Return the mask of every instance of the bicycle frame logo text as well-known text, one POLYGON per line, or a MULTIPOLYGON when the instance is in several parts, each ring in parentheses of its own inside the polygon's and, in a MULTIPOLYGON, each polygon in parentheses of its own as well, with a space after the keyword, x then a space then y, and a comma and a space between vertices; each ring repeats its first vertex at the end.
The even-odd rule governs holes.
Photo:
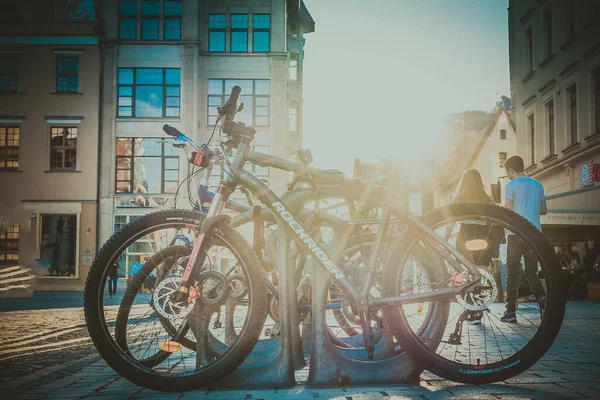
POLYGON ((303 228, 301 224, 297 221, 294 218, 281 202, 275 202, 273 205, 282 218, 287 222, 289 226, 300 238, 307 246, 316 258, 320 260, 329 272, 337 279, 341 279, 345 277, 344 273, 337 266, 319 246, 303 228))

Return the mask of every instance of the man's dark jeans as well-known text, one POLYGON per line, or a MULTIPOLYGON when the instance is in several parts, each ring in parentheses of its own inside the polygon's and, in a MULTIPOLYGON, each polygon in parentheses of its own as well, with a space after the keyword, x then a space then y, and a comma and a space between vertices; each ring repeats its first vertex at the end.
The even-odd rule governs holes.
POLYGON ((519 277, 521 270, 521 258, 523 255, 525 266, 525 272, 527 280, 532 291, 538 301, 543 296, 545 296, 545 291, 538 274, 538 262, 536 256, 530 250, 528 246, 515 235, 508 235, 507 248, 507 311, 512 312, 516 311, 516 302, 518 294, 519 281, 519 277))

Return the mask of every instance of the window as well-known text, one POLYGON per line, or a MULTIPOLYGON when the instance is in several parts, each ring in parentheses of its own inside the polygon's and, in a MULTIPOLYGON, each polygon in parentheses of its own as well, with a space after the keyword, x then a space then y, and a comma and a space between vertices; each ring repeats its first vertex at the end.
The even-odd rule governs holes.
POLYGON ((231 52, 248 52, 248 14, 231 14, 231 47, 230 45, 231 52))
POLYGON ((226 14, 209 14, 209 52, 225 52, 226 48, 226 14))
POLYGON ((208 125, 214 125, 217 117, 217 108, 225 103, 231 92, 232 87, 236 85, 241 86, 242 92, 239 101, 245 104, 244 110, 236 115, 236 119, 249 125, 256 126, 268 126, 270 113, 269 109, 270 105, 270 80, 234 80, 208 79, 208 125))
POLYGON ((180 69, 158 68, 120 68, 118 72, 118 116, 123 117, 150 118, 179 117, 180 113, 180 69))
POLYGON ((43 267, 48 267, 48 275, 55 276, 75 276, 76 270, 77 222, 77 216, 74 214, 60 215, 62 214, 43 214, 39 216, 41 221, 40 244, 40 256, 39 265, 43 267))
POLYGON ((133 193, 137 194, 148 193, 175 193, 179 182, 179 150, 167 143, 162 143, 160 138, 117 138, 116 179, 116 193, 133 193))
POLYGON ((596 69, 594 73, 594 88, 595 110, 595 125, 596 133, 600 133, 600 69, 596 69))
POLYGON ((160 5, 160 1, 154 0, 142 0, 142 40, 159 40, 159 27, 160 5))
POLYGON ((526 61, 526 71, 527 75, 528 75, 533 72, 533 45, 532 28, 526 29, 525 36, 526 61))
POLYGON ((288 62, 289 79, 292 80, 299 80, 299 73, 298 69, 299 65, 299 55, 295 53, 291 53, 288 62))
POLYGON ((137 24, 138 4, 138 0, 121 0, 119 5, 120 23, 119 21, 120 28, 119 37, 123 40, 135 40, 137 37, 137 24))
POLYGON ((18 262, 19 225, 17 224, 9 224, 6 230, 0 233, 0 263, 13 262, 18 262))
POLYGON ((139 219, 145 217, 142 215, 114 215, 113 234, 120 232, 127 224, 135 221, 139 219))
POLYGON ((544 34, 544 54, 546 58, 550 57, 552 54, 552 18, 551 9, 549 9, 544 12, 543 16, 544 34))
POLYGON ((528 127, 530 135, 530 139, 531 161, 531 165, 535 165, 535 121, 534 114, 531 114, 531 115, 527 117, 528 123, 528 127))
POLYGON ((254 14, 252 23, 253 25, 253 52, 270 52, 270 32, 271 22, 269 14, 254 14))
POLYGON ((164 40, 181 40, 181 26, 182 4, 181 0, 165 0, 164 5, 164 40))
POLYGON ((569 115, 570 121, 570 140, 572 146, 578 142, 577 131, 577 94, 576 85, 572 85, 568 90, 570 111, 569 115))
POLYGON ((292 132, 297 132, 298 130, 298 103, 296 102, 290 102, 290 105, 288 111, 288 123, 289 131, 292 132))
POLYGON ((548 128, 549 148, 550 156, 555 155, 555 138, 554 109, 554 105, 552 100, 546 104, 547 113, 548 117, 548 128))
POLYGON ((566 32, 567 40, 571 39, 575 36, 576 32, 575 22, 575 6, 576 0, 566 0, 566 8, 565 6, 566 11, 565 15, 566 19, 566 32))
POLYGON ((19 165, 19 127, 14 127, 0 126, 0 170, 16 170, 19 165))
POLYGON ((506 140, 507 138, 506 130, 505 129, 501 129, 503 130, 500 130, 500 139, 502 140, 506 140))
POLYGON ((0 92, 17 92, 19 84, 19 60, 18 56, 14 55, 0 55, 0 92))
POLYGON ((77 127, 51 127, 50 160, 50 170, 76 170, 77 146, 77 127))
POLYGON ((56 91, 59 92, 78 92, 79 57, 57 57, 57 68, 56 91))

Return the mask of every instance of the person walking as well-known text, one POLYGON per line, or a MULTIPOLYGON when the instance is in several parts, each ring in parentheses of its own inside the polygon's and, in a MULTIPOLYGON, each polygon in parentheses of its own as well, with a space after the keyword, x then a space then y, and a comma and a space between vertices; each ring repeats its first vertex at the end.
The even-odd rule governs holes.
POLYGON ((109 285, 109 293, 111 298, 113 297, 112 296, 116 294, 118 279, 118 269, 119 267, 117 263, 115 262, 112 266, 110 270, 108 275, 109 277, 108 281, 109 285))
MULTIPOLYGON (((526 277, 529 285, 538 303, 540 315, 544 313, 546 306, 545 290, 538 274, 538 262, 536 256, 521 239, 509 232, 507 242, 507 296, 506 311, 500 320, 504 322, 517 322, 516 305, 521 267, 521 257, 524 259, 526 277)), ((547 211, 544 188, 540 182, 526 175, 524 171, 524 163, 522 158, 518 156, 511 156, 504 164, 507 175, 510 180, 505 189, 505 206, 519 214, 531 222, 541 232, 540 215, 545 215, 547 211)))
MULTIPOLYGON (((497 257, 499 250, 499 245, 504 242, 504 230, 500 227, 495 227, 474 220, 473 223, 462 223, 457 236, 456 248, 473 264, 479 268, 489 270, 493 258, 497 257), (474 240, 484 240, 489 242, 484 249, 478 250, 467 250, 467 243, 474 240)), ((487 192, 479 171, 476 169, 468 169, 463 174, 453 197, 453 202, 478 202, 490 204, 495 204, 494 200, 487 192)), ((483 315, 483 311, 475 311, 466 318, 472 326, 480 324, 483 315)), ((467 303, 472 303, 472 299, 466 298, 467 303)))

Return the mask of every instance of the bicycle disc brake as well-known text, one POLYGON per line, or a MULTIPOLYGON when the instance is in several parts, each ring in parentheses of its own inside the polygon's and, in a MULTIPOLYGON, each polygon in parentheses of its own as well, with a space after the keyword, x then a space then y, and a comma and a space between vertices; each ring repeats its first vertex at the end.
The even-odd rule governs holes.
POLYGON ((496 300, 498 293, 498 289, 497 284, 494 278, 487 270, 481 268, 477 268, 481 274, 481 284, 482 288, 478 293, 470 292, 463 295, 457 295, 456 298, 457 302, 465 309, 473 311, 482 311, 488 308, 489 305, 496 300))

